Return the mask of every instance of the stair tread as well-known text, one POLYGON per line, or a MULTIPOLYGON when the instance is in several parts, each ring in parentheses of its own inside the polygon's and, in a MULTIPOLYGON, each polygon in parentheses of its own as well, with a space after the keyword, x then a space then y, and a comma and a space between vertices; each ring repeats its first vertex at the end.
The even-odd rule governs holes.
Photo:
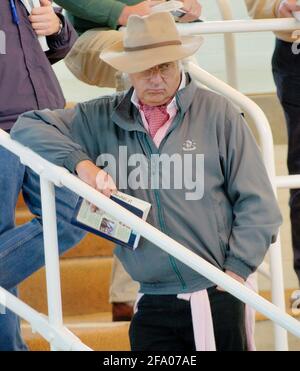
MULTIPOLYGON (((82 326, 93 327, 89 324, 95 325, 99 325, 99 327, 103 327, 104 328, 109 327, 113 327, 119 323, 124 323, 122 322, 112 322, 112 313, 110 312, 97 312, 99 313, 94 313, 82 315, 68 316, 64 316, 64 325, 72 327, 78 327, 82 326)), ((30 324, 24 321, 22 321, 22 329, 25 329, 30 328, 30 324)))
MULTIPOLYGON (((101 319, 104 313, 99 313, 88 316, 72 317, 66 317, 64 323, 75 335, 81 339, 81 341, 92 349, 98 351, 130 351, 129 337, 128 335, 129 327, 129 322, 98 322, 93 320, 101 319)), ((22 324, 22 334, 31 351, 45 351, 49 350, 49 345, 38 333, 32 333, 31 328, 28 324, 22 324)))
MULTIPOLYGON (((300 312, 298 313, 293 313, 292 309, 291 308, 289 300, 292 294, 295 290, 296 289, 286 289, 285 292, 286 312, 290 315, 296 318, 300 318, 300 312)), ((259 294, 263 297, 269 301, 271 301, 271 292, 269 291, 260 291, 259 294)), ((256 321, 267 321, 268 319, 267 317, 262 314, 257 312, 256 315, 256 321)))
MULTIPOLYGON (((109 302, 109 296, 110 280, 112 265, 112 257, 92 258, 81 258, 60 260, 62 292, 63 312, 66 315, 78 315, 101 312, 111 312, 111 305, 109 302)), ((19 290, 21 299, 23 300, 39 312, 47 313, 46 283, 45 282, 45 271, 44 268, 34 274, 22 283, 19 290)))

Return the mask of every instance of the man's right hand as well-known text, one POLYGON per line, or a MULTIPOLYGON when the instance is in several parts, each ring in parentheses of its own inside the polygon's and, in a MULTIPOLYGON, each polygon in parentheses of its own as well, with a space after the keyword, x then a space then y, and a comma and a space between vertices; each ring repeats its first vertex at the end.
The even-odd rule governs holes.
POLYGON ((145 0, 147 1, 142 1, 142 2, 135 5, 129 6, 125 6, 119 18, 118 23, 121 26, 126 26, 128 19, 131 15, 135 15, 144 16, 149 15, 152 7, 157 5, 163 2, 163 0, 145 0))
POLYGON ((78 163, 76 167, 76 171, 80 179, 108 197, 109 197, 118 190, 113 180, 110 175, 103 170, 99 169, 94 163, 88 160, 85 160, 78 163))
POLYGON ((300 11, 300 6, 295 4, 298 2, 296 1, 298 0, 282 0, 280 4, 277 11, 277 16, 280 18, 288 18, 293 17, 293 12, 298 11, 300 11))

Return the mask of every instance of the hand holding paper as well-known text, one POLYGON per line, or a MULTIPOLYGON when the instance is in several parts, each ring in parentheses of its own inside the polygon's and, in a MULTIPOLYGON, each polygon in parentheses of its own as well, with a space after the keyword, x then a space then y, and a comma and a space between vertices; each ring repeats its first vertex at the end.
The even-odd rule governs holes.
POLYGON ((29 18, 32 24, 32 26, 38 36, 49 36, 58 33, 60 29, 60 22, 59 17, 55 13, 51 1, 47 0, 40 0, 40 7, 34 7, 29 18))
POLYGON ((96 189, 107 196, 110 197, 112 193, 117 189, 111 177, 103 170, 99 169, 92 161, 88 160, 83 160, 78 163, 76 167, 76 171, 79 178, 92 187, 96 189))
POLYGON ((183 3, 183 8, 182 8, 185 12, 186 14, 183 16, 179 18, 178 22, 182 23, 186 23, 195 21, 196 20, 200 18, 202 8, 198 1, 199 0, 181 0, 183 3))
POLYGON ((199 0, 179 0, 181 1, 173 0, 169 0, 171 1, 163 2, 151 8, 151 13, 164 11, 171 12, 174 16, 177 22, 186 23, 191 22, 196 20, 200 18, 202 8, 198 1, 199 0))

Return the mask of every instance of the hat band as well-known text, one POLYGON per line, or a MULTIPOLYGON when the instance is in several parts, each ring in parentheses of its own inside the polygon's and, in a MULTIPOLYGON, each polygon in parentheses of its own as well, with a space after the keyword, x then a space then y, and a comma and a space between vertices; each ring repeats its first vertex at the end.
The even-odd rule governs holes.
POLYGON ((168 41, 156 43, 141 46, 133 47, 128 47, 124 46, 124 51, 130 52, 132 51, 136 51, 149 49, 156 48, 164 46, 175 45, 182 45, 182 42, 179 40, 174 40, 172 41, 168 41))

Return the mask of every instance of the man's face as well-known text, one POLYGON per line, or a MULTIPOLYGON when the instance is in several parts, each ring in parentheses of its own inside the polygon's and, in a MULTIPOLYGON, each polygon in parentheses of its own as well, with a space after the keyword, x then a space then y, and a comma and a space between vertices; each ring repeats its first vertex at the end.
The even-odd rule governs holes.
POLYGON ((158 65, 152 68, 138 73, 130 74, 129 77, 139 99, 142 103, 151 106, 157 106, 165 104, 173 98, 180 84, 181 76, 180 70, 178 62, 170 62, 158 65))

